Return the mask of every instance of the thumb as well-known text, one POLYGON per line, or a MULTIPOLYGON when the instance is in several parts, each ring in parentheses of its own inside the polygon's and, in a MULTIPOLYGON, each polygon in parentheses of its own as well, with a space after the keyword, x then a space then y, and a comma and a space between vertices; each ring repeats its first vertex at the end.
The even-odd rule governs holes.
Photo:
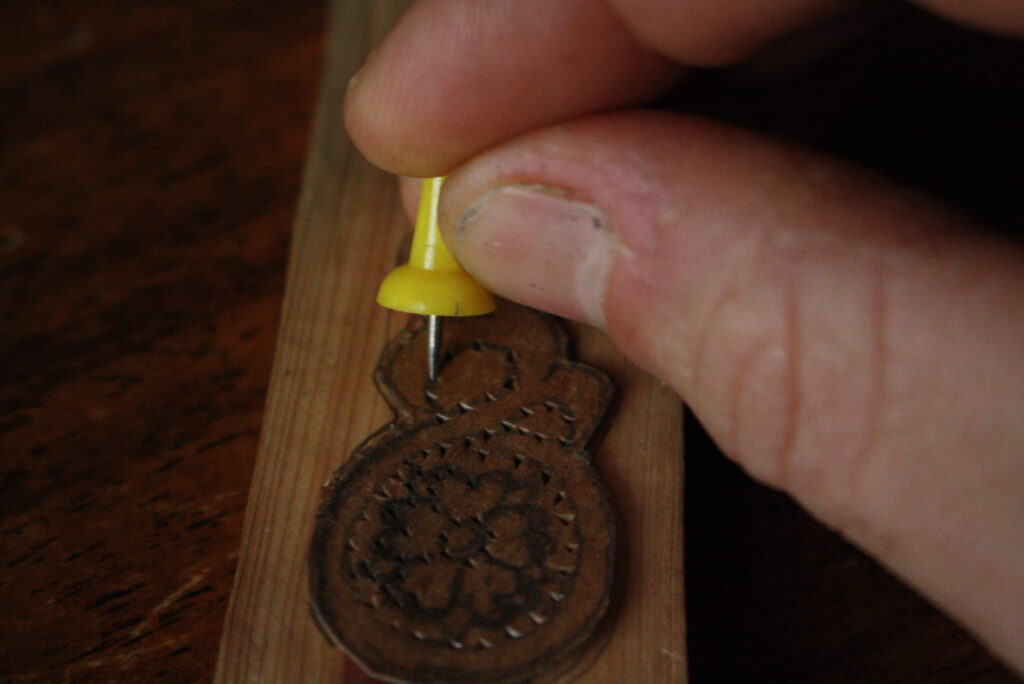
POLYGON ((745 133, 689 118, 637 111, 592 117, 525 136, 473 159, 448 178, 440 218, 447 240, 467 269, 499 295, 603 327, 626 355, 670 384, 686 399, 722 448, 758 478, 790 492, 819 518, 843 532, 967 624, 1019 669, 1024 669, 1024 431, 1024 363, 1024 255, 1020 249, 972 230, 966 221, 852 168, 745 133))

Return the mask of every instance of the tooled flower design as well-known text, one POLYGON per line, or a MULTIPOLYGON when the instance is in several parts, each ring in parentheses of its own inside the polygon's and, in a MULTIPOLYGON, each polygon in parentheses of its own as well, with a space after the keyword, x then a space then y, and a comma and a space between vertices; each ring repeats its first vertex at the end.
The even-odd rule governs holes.
POLYGON ((430 637, 458 644, 471 627, 495 630, 505 628, 517 617, 542 605, 544 589, 567 580, 545 565, 555 544, 548 530, 552 520, 549 511, 533 503, 541 486, 537 477, 518 477, 506 470, 492 470, 471 476, 452 463, 429 469, 416 469, 406 484, 406 498, 394 498, 382 503, 379 513, 382 530, 373 538, 363 571, 374 578, 385 601, 415 623, 435 625, 430 637))

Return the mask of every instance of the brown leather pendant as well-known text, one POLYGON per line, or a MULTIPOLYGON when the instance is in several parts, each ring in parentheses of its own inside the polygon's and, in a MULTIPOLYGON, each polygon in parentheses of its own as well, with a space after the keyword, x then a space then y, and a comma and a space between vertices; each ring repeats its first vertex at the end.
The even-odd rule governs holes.
POLYGON ((396 414, 396 420, 366 440, 332 478, 323 493, 310 555, 310 581, 313 613, 328 638, 377 676, 407 682, 520 682, 569 666, 576 658, 608 608, 613 580, 615 525, 607 494, 584 448, 608 406, 613 388, 604 373, 566 359, 566 335, 551 317, 504 301, 493 315, 448 320, 443 347, 447 351, 437 382, 427 382, 423 320, 416 321, 385 349, 374 379, 396 414))

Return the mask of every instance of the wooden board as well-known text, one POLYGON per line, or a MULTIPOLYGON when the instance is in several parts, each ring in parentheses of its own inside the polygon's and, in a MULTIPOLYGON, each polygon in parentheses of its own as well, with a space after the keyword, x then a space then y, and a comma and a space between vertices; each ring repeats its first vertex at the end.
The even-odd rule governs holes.
MULTIPOLYGON (((319 635, 307 607, 306 558, 320 486, 363 439, 391 418, 384 402, 370 378, 381 348, 404 325, 404 316, 383 310, 374 303, 375 289, 392 264, 408 225, 400 212, 394 179, 368 165, 346 138, 341 123, 341 103, 347 83, 373 45, 381 39, 406 3, 392 0, 335 1, 332 6, 325 80, 293 238, 283 316, 256 468, 250 494, 238 569, 221 643, 215 680, 219 682, 351 682, 366 679, 319 635)), ((622 523, 626 572, 618 614, 579 682, 686 680, 682 532, 682 406, 673 393, 623 359, 600 332, 581 326, 571 326, 578 358, 608 372, 618 388, 618 402, 608 431, 595 458, 613 494, 622 523)))

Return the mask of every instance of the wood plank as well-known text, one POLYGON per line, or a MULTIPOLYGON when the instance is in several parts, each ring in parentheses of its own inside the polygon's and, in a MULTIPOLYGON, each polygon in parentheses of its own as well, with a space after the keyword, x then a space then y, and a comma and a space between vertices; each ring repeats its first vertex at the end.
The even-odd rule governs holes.
POLYGON ((578 681, 597 684, 609 682, 682 682, 687 680, 683 569, 683 410, 679 398, 662 383, 630 364, 602 333, 579 323, 569 326, 580 359, 607 372, 616 386, 618 405, 610 416, 609 430, 595 453, 595 461, 612 493, 625 543, 622 551, 626 567, 620 606, 611 627, 612 634, 594 663, 578 681))
MULTIPOLYGON (((391 418, 385 404, 370 378, 380 350, 404 323, 404 316, 383 310, 374 303, 375 287, 393 263, 407 225, 400 212, 393 179, 368 165, 345 137, 339 118, 346 83, 406 4, 399 1, 351 2, 333 2, 325 80, 294 233, 280 336, 269 393, 261 443, 249 501, 237 575, 223 634, 215 680, 219 682, 352 682, 362 679, 317 631, 306 605, 306 557, 320 486, 360 441, 391 418)), ((608 372, 619 388, 618 406, 596 458, 615 498, 627 544, 626 571, 619 611, 604 640, 587 659, 589 668, 579 681, 685 681, 686 673, 682 570, 682 411, 679 399, 653 379, 629 365, 598 330, 572 326, 579 358, 608 372)))

